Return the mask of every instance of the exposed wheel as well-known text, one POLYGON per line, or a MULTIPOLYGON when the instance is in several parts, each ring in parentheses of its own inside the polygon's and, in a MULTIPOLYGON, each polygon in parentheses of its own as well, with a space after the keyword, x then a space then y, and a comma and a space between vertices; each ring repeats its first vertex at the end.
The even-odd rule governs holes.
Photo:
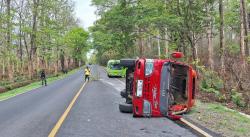
POLYGON ((135 64, 136 60, 134 59, 121 59, 120 62, 121 65, 125 67, 135 67, 135 64))
POLYGON ((121 97, 123 98, 127 98, 127 94, 125 90, 122 90, 120 93, 121 97))
POLYGON ((130 98, 126 98, 126 102, 124 103, 128 104, 132 104, 132 100, 130 98))
POLYGON ((133 109, 132 104, 128 104, 123 103, 119 104, 119 108, 120 112, 125 113, 132 113, 133 111, 133 109))

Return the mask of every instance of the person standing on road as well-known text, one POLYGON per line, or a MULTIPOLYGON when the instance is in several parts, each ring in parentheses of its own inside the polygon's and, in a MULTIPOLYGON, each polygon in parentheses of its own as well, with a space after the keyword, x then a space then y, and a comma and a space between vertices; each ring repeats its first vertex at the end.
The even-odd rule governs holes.
POLYGON ((85 68, 85 81, 88 80, 89 81, 90 74, 90 70, 88 66, 85 68))
POLYGON ((42 81, 42 85, 43 85, 47 86, 46 75, 44 70, 42 70, 41 73, 40 77, 42 81))

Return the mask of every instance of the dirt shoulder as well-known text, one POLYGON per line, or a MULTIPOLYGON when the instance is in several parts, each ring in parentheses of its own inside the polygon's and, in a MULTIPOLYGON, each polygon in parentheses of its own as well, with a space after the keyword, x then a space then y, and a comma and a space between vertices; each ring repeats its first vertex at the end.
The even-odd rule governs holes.
POLYGON ((234 111, 225 107, 218 103, 207 103, 197 100, 195 106, 190 113, 187 114, 187 117, 196 123, 197 123, 209 129, 214 132, 226 137, 243 137, 250 136, 250 118, 247 117, 242 115, 237 111, 234 111))

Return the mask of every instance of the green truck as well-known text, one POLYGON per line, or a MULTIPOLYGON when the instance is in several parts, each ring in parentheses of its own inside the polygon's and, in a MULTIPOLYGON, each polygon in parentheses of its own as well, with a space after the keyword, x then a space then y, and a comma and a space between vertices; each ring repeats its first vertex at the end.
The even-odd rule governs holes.
POLYGON ((107 64, 107 73, 108 77, 112 77, 116 76, 121 77, 125 77, 126 73, 126 68, 120 65, 120 60, 109 60, 107 64))

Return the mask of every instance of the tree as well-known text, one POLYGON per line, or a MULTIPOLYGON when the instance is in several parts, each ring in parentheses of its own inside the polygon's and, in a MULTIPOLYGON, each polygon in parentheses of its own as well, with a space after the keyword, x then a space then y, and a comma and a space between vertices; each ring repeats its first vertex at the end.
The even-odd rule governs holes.
POLYGON ((225 58, 224 60, 225 56, 225 52, 224 54, 225 50, 225 46, 224 33, 224 11, 223 0, 219 0, 219 8, 220 24, 220 54, 221 68, 221 72, 224 73, 225 73, 225 58))
POLYGON ((248 15, 246 7, 246 3, 245 0, 243 0, 241 1, 242 5, 242 9, 243 15, 242 14, 243 18, 244 30, 244 39, 245 43, 244 41, 245 45, 245 52, 246 56, 249 56, 249 52, 248 39, 248 28, 249 30, 248 25, 248 15))
POLYGON ((29 79, 37 78, 37 74, 41 68, 51 73, 57 74, 57 71, 63 67, 59 65, 59 60, 61 60, 63 56, 66 69, 70 64, 70 68, 72 68, 72 57, 69 51, 71 48, 67 45, 71 43, 64 44, 64 38, 67 32, 78 26, 77 21, 74 15, 74 5, 72 0, 64 0, 63 2, 60 0, 1 0, 0 5, 0 68, 1 74, 0 80, 4 79, 12 81, 16 81, 19 77, 23 77, 22 79, 29 77, 29 79), (27 67, 29 71, 26 72, 27 67))
POLYGON ((245 31, 244 26, 244 21, 246 18, 244 16, 245 13, 244 8, 245 7, 244 0, 240 0, 240 46, 241 56, 242 66, 245 70, 246 61, 245 60, 246 56, 245 45, 246 47, 245 42, 245 33, 246 35, 245 31))
POLYGON ((7 41, 7 50, 8 54, 7 52, 8 62, 8 72, 9 80, 11 80, 12 82, 13 78, 13 71, 11 63, 12 62, 11 51, 12 51, 11 46, 12 46, 11 39, 12 24, 11 21, 12 23, 11 8, 11 0, 6 0, 7 10, 7 35, 6 33, 7 41))
POLYGON ((214 1, 210 1, 208 0, 207 3, 206 7, 207 17, 208 18, 207 21, 207 29, 206 27, 207 35, 208 51, 208 63, 210 67, 211 70, 214 70, 214 66, 213 55, 214 54, 213 51, 213 40, 212 42, 213 38, 212 40, 213 34, 213 17, 214 7, 213 3, 214 5, 214 1))
POLYGON ((74 59, 75 66, 79 66, 79 61, 82 61, 84 54, 85 56, 84 50, 85 52, 86 48, 88 48, 87 42, 88 38, 88 34, 84 29, 77 27, 79 28, 74 28, 66 34, 65 38, 65 42, 68 44, 71 51, 71 54, 74 59))

